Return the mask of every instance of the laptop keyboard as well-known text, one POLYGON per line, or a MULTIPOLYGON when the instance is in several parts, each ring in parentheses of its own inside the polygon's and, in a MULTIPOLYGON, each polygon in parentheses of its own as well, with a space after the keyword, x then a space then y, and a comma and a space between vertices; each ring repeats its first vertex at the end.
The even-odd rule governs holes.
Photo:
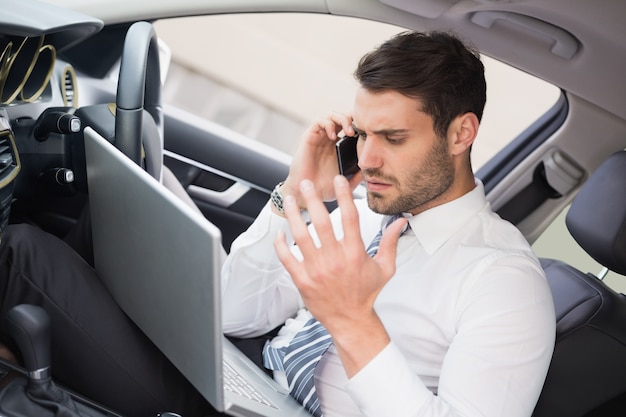
POLYGON ((224 360, 224 388, 227 390, 276 409, 278 408, 270 402, 265 396, 251 385, 228 363, 224 360))

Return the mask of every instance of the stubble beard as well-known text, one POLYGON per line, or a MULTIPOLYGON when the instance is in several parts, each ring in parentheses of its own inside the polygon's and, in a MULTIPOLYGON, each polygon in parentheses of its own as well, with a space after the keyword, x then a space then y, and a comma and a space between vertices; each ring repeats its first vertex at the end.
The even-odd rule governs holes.
POLYGON ((377 213, 387 215, 421 211, 420 208, 433 203, 449 189, 454 181, 454 169, 449 154, 446 140, 440 139, 431 150, 422 164, 409 172, 404 177, 404 185, 397 177, 385 175, 380 169, 368 169, 363 171, 364 176, 378 179, 393 185, 394 188, 400 192, 399 196, 393 198, 377 192, 367 191, 367 199, 369 208, 377 213))

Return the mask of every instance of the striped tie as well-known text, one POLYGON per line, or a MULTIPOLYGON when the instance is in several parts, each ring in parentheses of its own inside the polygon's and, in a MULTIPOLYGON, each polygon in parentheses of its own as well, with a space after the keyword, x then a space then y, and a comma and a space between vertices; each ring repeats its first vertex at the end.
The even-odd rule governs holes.
MULTIPOLYGON (((277 348, 271 347, 268 341, 264 347, 263 354, 265 367, 272 370, 284 370, 289 385, 290 395, 303 405, 314 417, 321 417, 322 414, 314 383, 314 374, 315 368, 322 356, 332 344, 332 338, 323 325, 313 317, 305 325, 295 336, 288 346, 277 348)), ((396 214, 388 219, 367 248, 368 255, 372 257, 376 255, 379 247, 383 232, 390 224, 402 215, 396 214)), ((401 232, 403 233, 407 230, 408 226, 401 232)))

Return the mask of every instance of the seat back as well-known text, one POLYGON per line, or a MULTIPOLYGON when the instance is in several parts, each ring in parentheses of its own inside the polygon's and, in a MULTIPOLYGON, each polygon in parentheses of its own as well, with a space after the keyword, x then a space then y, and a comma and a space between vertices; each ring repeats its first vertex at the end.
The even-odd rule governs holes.
MULTIPOLYGON (((556 345, 544 387, 534 412, 533 417, 573 417, 587 415, 595 410, 603 410, 603 415, 626 415, 626 409, 615 410, 614 404, 626 405, 626 297, 614 291, 594 275, 582 272, 561 261, 541 259, 554 299, 557 324, 556 345), (604 413, 610 405, 618 414, 604 413)), ((566 218, 566 225, 577 243, 599 263, 610 270, 622 275, 626 274, 626 152, 622 151, 611 155, 588 180, 574 200, 566 218)))

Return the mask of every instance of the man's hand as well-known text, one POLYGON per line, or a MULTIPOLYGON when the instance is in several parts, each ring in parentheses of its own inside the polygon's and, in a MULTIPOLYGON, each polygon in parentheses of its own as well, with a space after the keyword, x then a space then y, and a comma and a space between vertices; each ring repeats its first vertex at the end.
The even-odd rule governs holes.
MULTIPOLYGON (((311 180, 324 201, 332 201, 336 198, 331 179, 338 174, 338 163, 336 153, 335 144, 338 138, 337 134, 342 131, 347 135, 355 135, 352 125, 352 116, 338 113, 333 113, 319 120, 304 133, 302 140, 294 156, 288 176, 281 190, 284 196, 290 195, 294 196, 300 208, 307 208, 306 203, 300 192, 300 184, 302 180, 307 179, 311 180)), ((362 180, 359 172, 349 180, 353 190, 362 180)))
POLYGON ((300 192, 308 210, 320 243, 316 245, 300 215, 299 207, 292 196, 285 198, 285 212, 295 241, 304 257, 301 262, 291 253, 283 234, 276 238, 275 247, 279 258, 292 277, 301 294, 308 309, 327 329, 332 337, 349 377, 355 374, 389 343, 389 338, 373 307, 376 297, 395 272, 396 249, 398 238, 407 220, 403 219, 395 221, 383 235, 377 255, 372 258, 367 253, 360 233, 358 213, 353 201, 351 186, 345 177, 337 175, 334 179, 334 190, 341 212, 344 235, 339 241, 335 236, 328 212, 310 180, 303 180, 300 185, 300 192))

